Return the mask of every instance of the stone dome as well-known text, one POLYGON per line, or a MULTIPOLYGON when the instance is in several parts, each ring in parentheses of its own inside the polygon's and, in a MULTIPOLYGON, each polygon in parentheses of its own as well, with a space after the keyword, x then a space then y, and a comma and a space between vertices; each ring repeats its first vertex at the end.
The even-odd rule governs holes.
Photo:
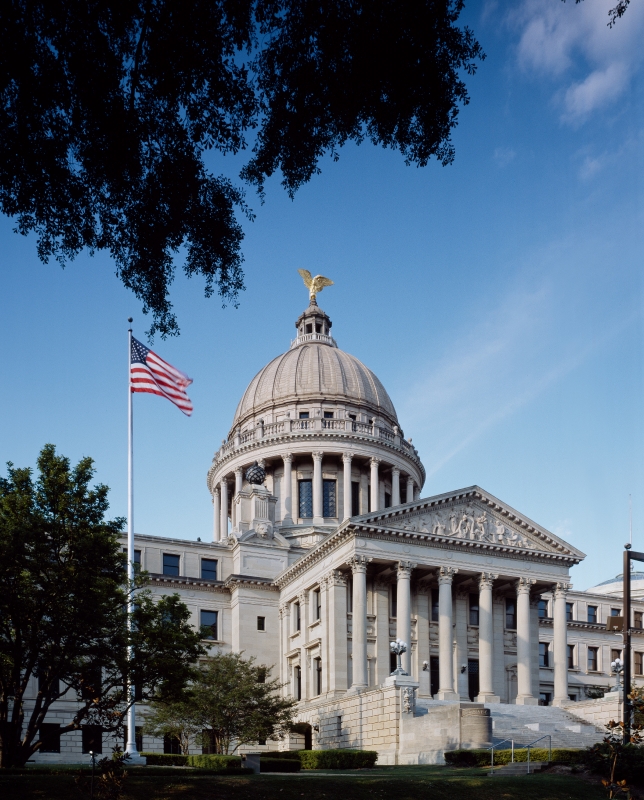
POLYGON ((326 314, 316 306, 308 309, 297 321, 298 333, 289 350, 274 359, 253 378, 243 395, 235 413, 232 429, 243 427, 251 418, 280 406, 319 401, 343 403, 349 411, 355 409, 380 418, 391 426, 398 425, 397 415, 391 399, 377 376, 355 357, 339 349, 329 334, 331 323, 326 314), (318 320, 317 326, 306 322, 311 319, 318 320))
MULTIPOLYGON (((604 594, 614 596, 621 596, 623 593, 623 572, 615 577, 607 580, 587 590, 594 594, 604 594)), ((631 575, 631 597, 644 598, 644 572, 632 570, 631 575)))

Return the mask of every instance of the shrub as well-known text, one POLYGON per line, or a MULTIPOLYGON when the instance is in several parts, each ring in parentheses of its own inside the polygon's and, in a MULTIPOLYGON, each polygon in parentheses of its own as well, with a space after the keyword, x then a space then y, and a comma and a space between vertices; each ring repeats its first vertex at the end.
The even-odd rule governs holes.
POLYGON ((180 754, 165 754, 149 752, 142 752, 141 756, 145 757, 147 765, 154 766, 186 766, 187 762, 188 756, 180 754))
POLYGON ((222 772, 239 771, 242 767, 241 756, 210 754, 201 754, 199 755, 191 755, 187 756, 187 763, 189 766, 216 770, 222 772))
POLYGON ((264 753, 261 753, 261 758, 279 759, 294 760, 299 762, 300 758, 299 751, 268 751, 264 753))
POLYGON ((299 772, 301 768, 300 760, 298 759, 272 758, 260 757, 260 772, 264 773, 269 772, 299 772))
MULTIPOLYGON (((472 767, 477 766, 482 767, 491 765, 491 750, 474 749, 472 750, 457 750, 445 752, 444 756, 447 764, 457 767, 472 767)), ((581 749, 553 748, 551 756, 552 762, 568 764, 577 764, 584 763, 586 756, 586 751, 581 749)), ((512 753, 510 749, 494 750, 494 766, 511 763, 512 753)), ((548 748, 530 748, 530 760, 536 762, 543 762, 548 761, 549 753, 548 748)), ((514 762, 527 762, 527 749, 522 748, 514 750, 514 762)))
MULTIPOLYGON (((644 747, 636 745, 626 745, 618 756, 617 767, 617 777, 628 781, 640 786, 644 784, 644 747)), ((592 771, 605 777, 610 775, 610 749, 608 743, 600 742, 584 751, 584 764, 592 771)))
POLYGON ((334 750, 306 750, 298 751, 299 758, 303 769, 348 769, 373 768, 378 758, 378 753, 374 751, 360 751, 344 749, 334 750))

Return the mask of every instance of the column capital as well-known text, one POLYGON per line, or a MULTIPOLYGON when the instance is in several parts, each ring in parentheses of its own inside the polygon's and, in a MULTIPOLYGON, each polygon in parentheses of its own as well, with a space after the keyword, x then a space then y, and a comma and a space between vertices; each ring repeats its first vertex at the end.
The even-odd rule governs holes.
POLYGON ((279 615, 280 618, 284 618, 286 616, 290 615, 290 604, 288 603, 284 603, 280 604, 278 609, 279 615))
POLYGON ((396 466, 392 466, 392 475, 395 474, 400 475, 400 468, 396 466))
POLYGON ((288 464, 292 463, 293 459, 293 454, 291 453, 286 453, 281 456, 285 464, 290 463, 288 464))
POLYGON ((354 456, 354 452, 350 451, 348 452, 343 453, 342 458, 343 462, 346 464, 351 464, 351 462, 354 456))
POLYGON ((516 582, 516 588, 517 594, 530 594, 532 586, 536 583, 536 579, 532 578, 524 577, 520 577, 516 582))
POLYGON ((316 451, 312 452, 312 457, 314 461, 319 461, 321 462, 324 455, 324 451, 316 451))
POLYGON ((414 484, 414 480, 413 476, 409 475, 407 477, 407 484, 414 484))
POLYGON ((572 584, 564 582, 557 582, 553 588, 553 597, 557 599, 565 599, 568 591, 572 588, 572 584))
POLYGON ((297 600, 301 607, 309 602, 309 592, 305 590, 297 594, 297 600))
POLYGON ((456 568, 443 566, 439 568, 438 575, 438 580, 439 586, 447 584, 451 585, 453 580, 454 575, 458 573, 458 569, 456 568))
POLYGON ((417 567, 417 563, 409 561, 399 561, 397 564, 397 576, 398 580, 406 578, 409 579, 411 576, 411 572, 417 567))
POLYGON ((213 488, 212 495, 213 493, 213 500, 214 502, 214 497, 215 495, 219 496, 220 492, 220 487, 218 482, 213 488))
POLYGON ((479 574, 479 590, 486 589, 492 589, 493 583, 498 577, 498 574, 484 572, 479 574))
POLYGON ((333 570, 329 572, 324 576, 328 586, 346 586, 347 584, 346 576, 338 570, 333 570))
POLYGON ((374 559, 364 556, 356 555, 346 561, 351 569, 353 574, 362 573, 366 573, 368 563, 369 563, 374 559))
POLYGON ((257 461, 259 467, 260 467, 263 469, 265 469, 266 464, 265 463, 265 459, 261 458, 257 461))
POLYGON ((372 467, 378 467, 379 465, 382 461, 382 459, 375 457, 370 458, 370 463, 372 467))
POLYGON ((242 475, 243 473, 243 469, 242 467, 238 467, 234 470, 235 476, 242 475))

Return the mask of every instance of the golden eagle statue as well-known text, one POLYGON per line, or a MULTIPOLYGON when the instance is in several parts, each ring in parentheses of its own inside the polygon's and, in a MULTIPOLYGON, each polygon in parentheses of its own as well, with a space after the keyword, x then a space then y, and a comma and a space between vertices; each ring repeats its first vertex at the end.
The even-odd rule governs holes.
POLYGON ((305 285, 309 290, 310 302, 312 304, 316 304, 316 294, 322 291, 325 287, 333 285, 333 281, 323 276, 319 275, 312 277, 310 272, 305 269, 299 269, 298 271, 305 285))

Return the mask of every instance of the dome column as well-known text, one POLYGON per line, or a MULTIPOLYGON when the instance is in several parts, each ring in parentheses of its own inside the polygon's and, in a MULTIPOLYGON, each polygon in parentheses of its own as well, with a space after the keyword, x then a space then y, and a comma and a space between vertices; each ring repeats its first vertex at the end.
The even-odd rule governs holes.
POLYGON ((354 513, 358 513, 358 510, 352 509, 352 482, 351 477, 352 461, 353 453, 346 453, 342 455, 343 463, 343 520, 349 519, 354 513))
POLYGON ((391 475, 392 487, 391 501, 393 507, 400 505, 400 469, 397 467, 392 467, 392 477, 391 475))
POLYGON ((240 467, 235 470, 235 493, 233 502, 231 515, 232 519, 232 525, 235 530, 240 530, 240 521, 238 517, 240 514, 240 506, 238 505, 239 501, 237 499, 243 488, 243 469, 240 467))
POLYGON ((379 485, 379 469, 380 459, 376 458, 372 458, 370 462, 371 468, 370 501, 371 511, 372 513, 379 510, 380 503, 379 502, 380 498, 379 485))
POLYGON ((220 508, 220 540, 226 539, 228 536, 228 483, 226 478, 222 478, 220 485, 220 497, 221 501, 220 508))
POLYGON ((221 537, 220 502, 220 497, 219 488, 216 486, 212 494, 213 510, 213 541, 216 542, 220 541, 221 537))
POLYGON ((414 481, 412 477, 408 476, 407 480, 406 489, 406 503, 412 503, 414 500, 414 481))
POLYGON ((322 459, 324 454, 320 451, 312 452, 313 462, 313 479, 312 483, 313 501, 313 525, 319 525, 324 523, 323 512, 323 489, 322 466, 322 459))
POLYGON ((292 454, 288 453, 282 456, 284 464, 284 475, 282 493, 282 524, 292 524, 293 520, 292 511, 292 466, 293 458, 292 454))

